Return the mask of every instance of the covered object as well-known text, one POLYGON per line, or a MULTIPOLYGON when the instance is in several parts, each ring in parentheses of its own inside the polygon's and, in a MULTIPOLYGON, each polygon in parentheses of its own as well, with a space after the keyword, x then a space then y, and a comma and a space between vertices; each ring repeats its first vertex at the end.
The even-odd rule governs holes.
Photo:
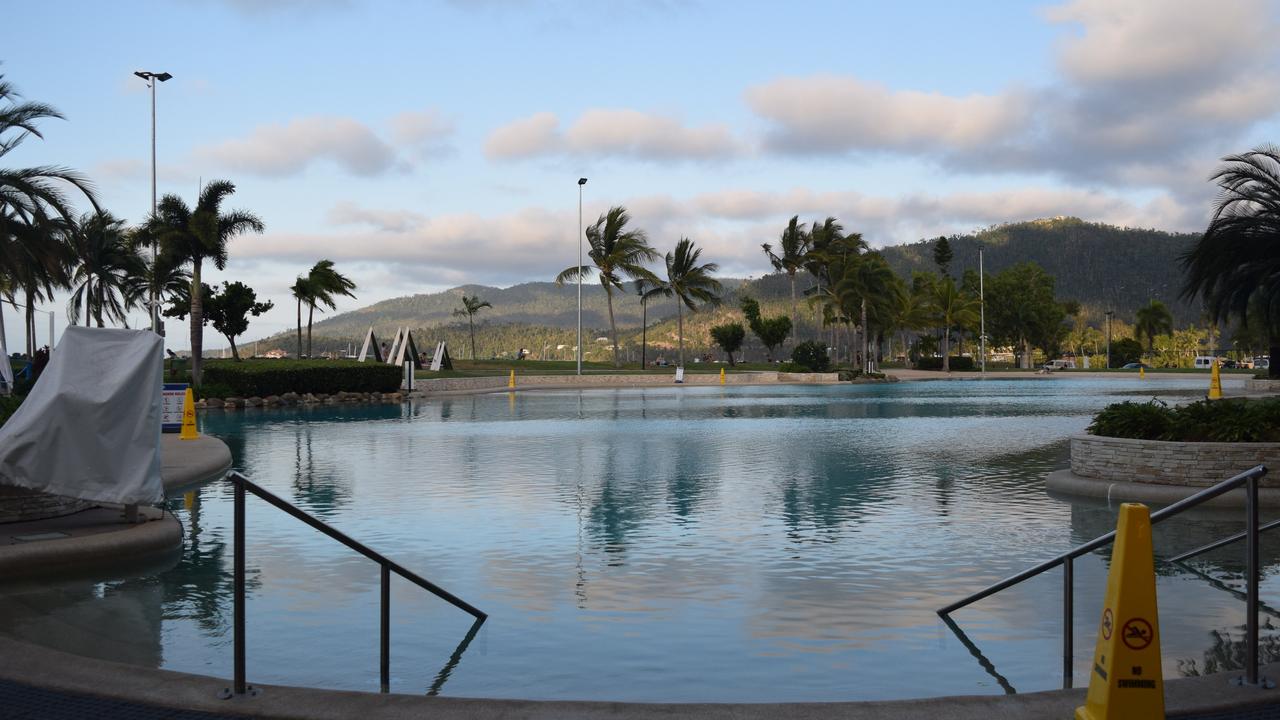
POLYGON ((128 504, 160 502, 163 498, 159 450, 161 422, 162 338, 147 330, 99 329, 72 326, 67 328, 41 377, 23 403, 0 429, 0 485, 9 485, 93 501, 128 504))

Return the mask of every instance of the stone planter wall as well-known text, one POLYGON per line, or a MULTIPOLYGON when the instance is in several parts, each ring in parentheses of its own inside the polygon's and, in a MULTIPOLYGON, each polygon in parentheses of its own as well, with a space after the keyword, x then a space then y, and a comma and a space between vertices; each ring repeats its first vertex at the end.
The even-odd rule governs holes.
POLYGON ((1280 380, 1260 379, 1249 378, 1245 382, 1246 391, 1251 392, 1280 392, 1280 380))
POLYGON ((0 524, 45 519, 72 514, 95 506, 93 503, 75 498, 53 495, 15 486, 0 485, 0 524))
POLYGON ((1078 476, 1116 482, 1130 482, 1202 487, 1208 487, 1260 464, 1274 471, 1262 478, 1261 486, 1280 488, 1280 443, 1195 443, 1140 440, 1083 435, 1071 437, 1071 472, 1078 476))

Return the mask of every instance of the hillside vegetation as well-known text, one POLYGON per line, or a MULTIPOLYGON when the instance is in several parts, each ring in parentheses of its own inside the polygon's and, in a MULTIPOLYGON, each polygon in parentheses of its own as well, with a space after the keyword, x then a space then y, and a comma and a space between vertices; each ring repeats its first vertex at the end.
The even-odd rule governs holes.
MULTIPOLYGON (((951 273, 959 278, 966 270, 977 270, 979 244, 984 248, 984 271, 990 276, 1019 263, 1034 261, 1055 278, 1058 297, 1079 301, 1090 317, 1100 317, 1103 310, 1115 309, 1117 319, 1130 319, 1137 308, 1156 298, 1168 304, 1179 325, 1197 321, 1198 310, 1177 298, 1182 276, 1177 258, 1197 236, 1142 229, 1123 228, 1071 218, 1004 224, 972 234, 949 237, 954 256, 951 273)), ((315 323, 315 352, 343 352, 351 345, 357 350, 371 324, 381 339, 389 341, 398 327, 412 327, 420 350, 428 353, 438 340, 447 340, 456 358, 470 354, 466 323, 453 315, 463 295, 477 295, 493 305, 477 315, 476 344, 480 358, 508 356, 525 347, 535 358, 572 359, 576 333, 577 285, 556 286, 553 282, 527 282, 507 288, 467 285, 441 292, 394 298, 315 323)), ((737 300, 745 293, 758 299, 766 316, 790 313, 790 286, 784 274, 770 274, 756 280, 721 278, 727 292, 721 308, 686 316, 686 343, 692 353, 718 355, 708 335, 710 326, 741 318, 737 300)), ((603 360, 608 325, 604 291, 595 282, 583 285, 584 346, 603 360)), ((675 304, 670 299, 652 300, 648 308, 650 360, 675 344, 675 304)), ((633 362, 639 359, 641 303, 634 293, 614 296, 620 343, 633 362)), ((913 270, 937 271, 932 258, 936 239, 880 249, 894 270, 907 279, 913 270)), ((816 337, 817 328, 802 299, 800 322, 791 340, 816 337)), ((291 332, 261 340, 262 348, 279 347, 292 352, 296 342, 291 332)), ((748 336, 747 357, 763 358, 763 350, 748 336)), ((797 275, 799 290, 811 287, 812 277, 797 275)), ((762 253, 761 268, 769 267, 762 253)))

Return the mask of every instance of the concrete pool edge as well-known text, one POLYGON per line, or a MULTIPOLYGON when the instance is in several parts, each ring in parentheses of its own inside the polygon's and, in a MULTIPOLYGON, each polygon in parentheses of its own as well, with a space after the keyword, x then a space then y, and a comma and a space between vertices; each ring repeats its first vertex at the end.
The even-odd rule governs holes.
MULTIPOLYGON (((315 718, 320 720, 357 717, 367 720, 428 716, 439 718, 651 718, 684 717, 719 718, 910 718, 933 716, 955 719, 1068 717, 1084 699, 1085 689, 1047 691, 1007 696, 956 696, 894 701, 798 703, 642 703, 591 701, 544 701, 476 699, 326 690, 281 686, 261 686, 260 696, 221 700, 216 694, 230 683, 224 679, 142 667, 74 655, 7 638, 0 638, 0 679, 43 689, 101 697, 159 707, 267 718, 315 718)), ((1234 687, 1229 680, 1239 672, 1166 681, 1166 706, 1170 715, 1216 711, 1280 703, 1280 690, 1234 687)), ((1280 672, 1280 662, 1264 666, 1264 675, 1275 678, 1280 672)))
MULTIPOLYGON (((1046 488, 1050 494, 1071 498, 1076 497, 1116 502, 1138 502, 1164 506, 1172 504, 1205 489, 1200 486, 1170 485, 1165 484, 1130 482, 1084 477, 1074 474, 1069 468, 1050 472, 1045 478, 1046 488)), ((1203 503, 1206 508, 1243 508, 1245 504, 1244 489, 1236 489, 1203 503)), ((1259 500, 1262 507, 1280 507, 1280 488, 1259 488, 1259 500)))

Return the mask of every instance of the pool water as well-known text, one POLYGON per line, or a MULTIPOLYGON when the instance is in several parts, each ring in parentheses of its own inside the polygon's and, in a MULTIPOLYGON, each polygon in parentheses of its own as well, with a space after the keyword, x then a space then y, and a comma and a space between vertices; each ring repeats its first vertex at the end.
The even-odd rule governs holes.
MULTIPOLYGON (((719 387, 521 392, 456 397, 385 406, 334 406, 205 414, 201 429, 229 443, 237 469, 274 492, 489 613, 490 618, 460 657, 453 657, 471 624, 471 617, 399 578, 392 583, 392 691, 456 696, 657 701, 823 701, 1036 691, 1061 686, 1061 574, 1055 571, 978 603, 954 616, 976 647, 967 647, 936 617, 935 609, 1114 527, 1114 507, 1055 499, 1045 494, 1044 475, 1068 464, 1067 437, 1084 429, 1097 409, 1116 400, 1185 399, 1204 394, 1205 377, 972 381, 829 386, 719 387)), ((187 535, 177 564, 138 577, 96 578, 0 590, 0 631, 76 652, 223 678, 231 674, 231 489, 219 481, 170 502, 187 535)), ((251 682, 378 690, 378 566, 251 496, 248 508, 248 674, 251 682)), ((1205 555, 1195 572, 1160 565, 1159 596, 1165 675, 1171 677, 1232 668, 1242 653, 1243 603, 1225 590, 1240 587, 1242 546, 1205 555)), ((1086 683, 1108 560, 1105 552, 1076 560, 1076 684, 1086 683)), ((1157 553, 1167 556, 1240 529, 1237 514, 1175 519, 1156 528, 1157 553)), ((1275 598, 1279 545, 1266 541, 1263 599, 1275 598)))

